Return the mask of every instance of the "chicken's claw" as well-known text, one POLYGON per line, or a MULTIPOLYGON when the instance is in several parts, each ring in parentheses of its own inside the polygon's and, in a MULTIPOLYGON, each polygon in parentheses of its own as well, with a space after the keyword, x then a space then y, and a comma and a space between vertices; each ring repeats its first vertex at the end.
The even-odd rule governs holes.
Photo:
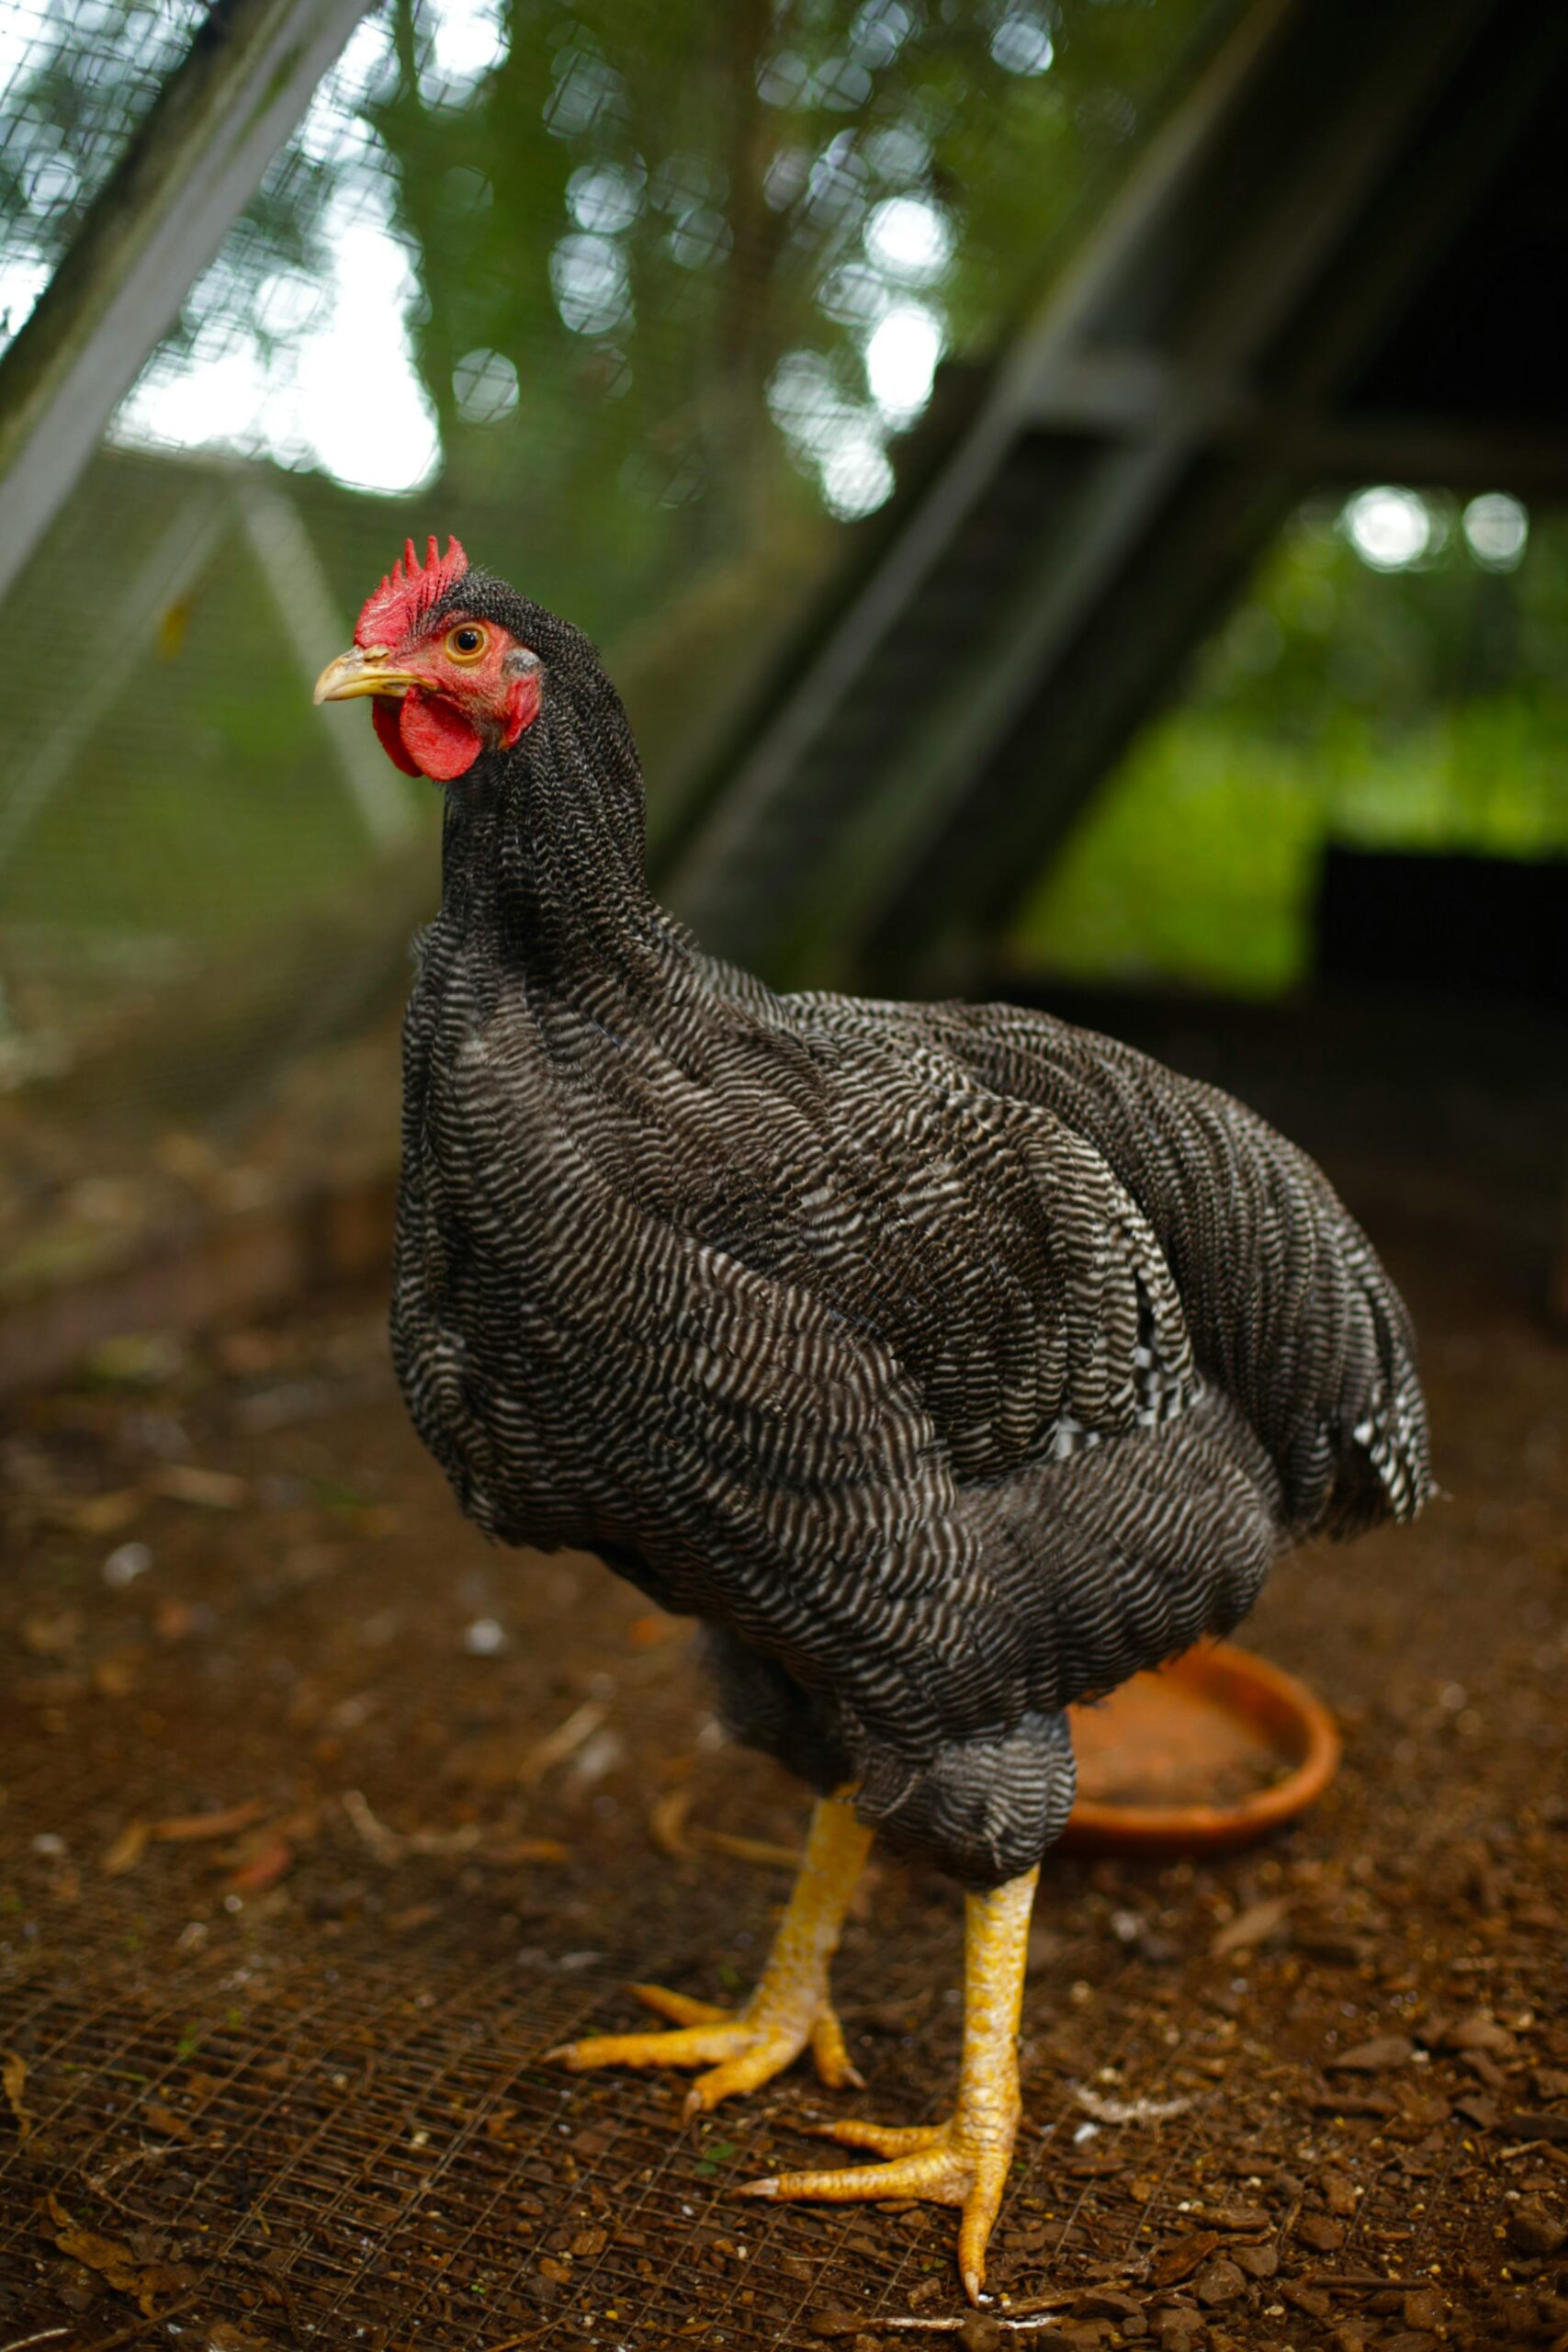
POLYGON ((860 2085, 829 1994, 829 1963, 872 1837, 842 1799, 823 1799, 817 1804, 803 1861, 761 1978, 738 2015, 657 1985, 636 1984, 630 1988, 643 2005, 669 2021, 670 2030, 592 2037, 558 2047, 547 2056, 576 2072, 604 2066, 705 2068, 688 2092, 684 2110, 687 2120, 770 2080, 809 2047, 821 2080, 831 2088, 860 2085))
POLYGON ((733 2014, 721 2006, 699 2000, 687 1995, 649 1983, 632 1982, 627 1988, 642 2005, 678 2027, 731 2023, 733 2014))
POLYGON ((670 2020, 671 2030, 592 2037, 549 2051, 547 2059, 578 2072, 604 2066, 707 2068, 692 2086, 683 2107, 686 2120, 715 2108, 723 2098, 757 2088, 780 2073, 809 2047, 822 2082, 835 2088, 862 2082, 849 2060, 839 2021, 825 1994, 814 1997, 808 1985, 770 1986, 765 1980, 739 2015, 654 1984, 634 1984, 630 1988, 644 2006, 670 2020))
POLYGON ((963 2208, 958 2249, 961 2278, 970 2302, 979 2304, 984 2286, 986 2249, 1006 2189, 1016 2129, 1012 2116, 967 2112, 962 2108, 951 2120, 934 2126, 894 2127, 852 2120, 817 2128, 821 2135, 847 2146, 867 2149, 888 2160, 874 2165, 787 2174, 744 2184, 736 2193, 761 2199, 833 2203, 908 2198, 963 2208))

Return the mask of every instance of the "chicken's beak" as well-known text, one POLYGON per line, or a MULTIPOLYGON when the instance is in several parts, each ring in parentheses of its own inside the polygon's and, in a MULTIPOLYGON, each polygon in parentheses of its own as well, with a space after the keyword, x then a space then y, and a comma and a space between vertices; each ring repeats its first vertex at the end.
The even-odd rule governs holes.
POLYGON ((388 667, 388 649, 372 647, 367 649, 354 648, 332 661, 321 673, 313 691, 313 702, 318 706, 329 701, 367 696, 399 698, 425 683, 413 673, 388 667))

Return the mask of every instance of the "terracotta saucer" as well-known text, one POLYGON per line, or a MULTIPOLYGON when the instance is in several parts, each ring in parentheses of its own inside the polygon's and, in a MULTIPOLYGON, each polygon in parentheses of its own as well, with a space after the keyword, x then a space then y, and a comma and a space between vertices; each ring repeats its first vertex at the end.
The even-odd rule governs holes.
POLYGON ((1101 1702, 1070 1710, 1078 1768, 1078 1795, 1063 1842, 1081 1849, 1168 1855, 1223 1849, 1250 1844, 1293 1817, 1317 1798, 1333 1779, 1342 1753, 1337 1727, 1323 1703, 1298 1680, 1260 1657, 1229 1644, 1202 1644, 1156 1672, 1139 1674, 1101 1702))

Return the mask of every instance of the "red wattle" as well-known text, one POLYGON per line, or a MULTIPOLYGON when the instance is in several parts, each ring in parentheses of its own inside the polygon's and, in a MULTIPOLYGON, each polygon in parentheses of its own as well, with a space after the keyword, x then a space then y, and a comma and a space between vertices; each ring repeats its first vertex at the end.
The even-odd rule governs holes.
POLYGON ((401 705, 390 696, 376 696, 372 703, 373 725, 383 748, 397 766, 407 775, 416 775, 422 773, 417 763, 404 748, 400 732, 401 705))
POLYGON ((418 772, 435 781, 447 783, 465 774, 479 757, 484 742, 475 728, 452 703, 411 691, 403 700, 399 731, 401 747, 418 772))
POLYGON ((541 700, 542 688, 540 674, 536 671, 514 682, 508 698, 506 725, 502 738, 502 748, 509 749, 513 746, 525 728, 537 717, 541 700))

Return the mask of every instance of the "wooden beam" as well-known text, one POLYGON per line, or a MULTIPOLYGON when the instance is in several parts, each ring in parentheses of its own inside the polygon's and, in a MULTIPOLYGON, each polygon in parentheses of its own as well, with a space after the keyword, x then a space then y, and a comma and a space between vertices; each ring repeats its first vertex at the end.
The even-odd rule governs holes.
POLYGON ((720 802, 680 857, 665 888, 670 904, 721 953, 754 954, 754 938, 775 933, 788 887, 781 894, 776 837, 789 829, 798 772, 830 717, 855 691, 857 681, 941 563, 1002 469, 1031 402, 1034 384, 1057 356, 1078 345, 1155 221, 1176 202, 1246 100, 1250 85, 1307 5, 1307 0, 1256 0, 1151 148, 1031 331, 1009 358, 980 413, 833 629, 749 743, 720 802))
MULTIPOLYGON (((1306 156, 1236 220, 1193 282, 1180 338, 1192 361, 1161 367, 1158 351, 1145 356, 1139 372, 1166 387, 1143 435, 1109 443, 1087 461, 1094 484, 1060 532, 1043 536, 1020 594, 1000 612, 981 657, 953 680, 886 791, 902 811, 897 845, 885 844, 861 897, 861 932, 874 936, 874 961, 909 980, 944 962, 943 978, 963 975, 976 901, 1026 888, 1043 858, 1043 821, 1067 803, 1066 758, 1058 759, 1044 796, 1038 758, 1006 759, 1021 739, 1040 740, 1030 710, 1073 654, 1083 662, 1086 621, 1110 607, 1121 580, 1147 558, 1165 514, 1206 449, 1210 386, 1248 381, 1358 215, 1367 210, 1382 175, 1461 52, 1485 0, 1438 0, 1425 12, 1426 36, 1417 53, 1392 38, 1366 58, 1306 156), (1028 801, 1024 814, 1010 806, 1006 827, 997 821, 1002 801, 1028 801), (938 942, 961 934, 944 956, 938 942), (1022 841, 1031 865, 1017 863, 1022 841)), ((1124 309, 1118 283, 1105 280, 1096 302, 1048 326, 1010 361, 998 396, 1019 418, 1030 415, 1057 371, 1073 365, 1098 323, 1124 309)), ((1203 177, 1187 201, 1205 212, 1212 196, 1203 177)), ((1224 176, 1224 148, 1209 148, 1208 174, 1224 176)))
POLYGON ((1188 419, 1195 442, 1292 475, 1303 483, 1393 481, 1448 488, 1498 488, 1541 499, 1568 497, 1568 428, 1425 411, 1348 410, 1258 389, 1242 378, 1202 376, 1182 362, 1137 351, 1089 351, 1073 355, 1050 371, 1033 391, 1030 419, 1039 429, 1109 441, 1148 439, 1177 413, 1188 419))
POLYGON ((115 411, 175 317, 192 282, 213 257, 365 10, 366 0, 218 0, 86 217, 37 306, 0 363, 0 596, 19 574, 96 447, 115 411))
MULTIPOLYGON (((236 487, 240 511, 261 571, 270 589, 304 689, 308 694, 325 664, 350 641, 351 626, 341 612, 302 515, 280 485, 258 475, 242 478, 236 487)), ((352 803, 371 846, 385 851, 408 837, 415 823, 415 805, 401 777, 381 752, 369 729, 331 723, 336 715, 322 706, 319 714, 352 803)))
MULTIPOLYGON (((1120 577, 1214 442, 1250 438, 1260 422, 1254 390, 1269 356, 1462 55, 1490 0, 1411 0, 1340 57, 1349 6, 1325 26, 1314 0, 1261 0, 1243 19, 1158 137, 1074 266, 998 368, 985 405, 852 605, 746 748, 727 794, 676 865, 671 901, 718 952, 761 956, 779 976, 849 977, 869 933, 903 929, 910 944, 933 937, 929 902, 913 926, 902 923, 901 891, 940 864, 926 899, 966 888, 987 846, 965 813, 1045 679, 1082 643, 1083 619, 1112 598, 1120 577), (1024 534, 984 633, 914 684, 920 721, 846 763, 833 740, 887 644, 960 590, 965 540, 1024 534), (1052 500, 1028 522, 1009 519, 1014 453, 1050 424, 1080 436, 1086 413, 1093 421, 1052 500), (1401 36, 1419 14, 1420 43, 1401 36)), ((1270 451, 1266 469, 1288 497, 1287 471, 1270 451)))
MULTIPOLYGON (((1072 625, 1072 660, 1037 663, 1033 692, 1020 695, 1011 726, 972 744, 966 772, 956 779, 947 823, 932 830, 919 861, 904 867, 870 919, 869 961, 884 987, 940 967, 951 978, 974 974, 1135 724, 1147 715, 1241 577, 1236 550, 1250 530, 1259 552, 1267 537, 1269 500, 1282 517, 1294 495, 1325 474, 1347 476, 1303 441, 1294 450, 1216 447, 1198 426, 1190 453, 1215 483, 1212 502, 1179 500, 1174 510, 1192 561, 1167 544, 1170 519, 1152 510, 1137 557, 1142 582, 1125 569, 1099 611, 1081 605, 1072 625), (1247 461, 1238 470, 1224 464, 1231 454, 1247 461)), ((1405 69, 1408 43, 1391 53, 1396 89, 1388 93, 1389 113, 1401 130, 1393 174, 1373 200, 1353 209, 1359 232, 1339 254, 1328 283, 1293 313, 1295 345, 1276 396, 1288 414, 1322 416, 1352 379, 1400 301, 1425 282, 1462 220, 1486 189, 1544 94, 1557 86, 1568 51, 1568 20, 1554 12, 1534 18, 1436 136, 1413 101, 1439 80, 1434 35, 1445 34, 1451 58, 1467 28, 1483 28, 1490 10, 1469 0, 1427 13, 1419 74, 1405 69)), ((1324 136, 1295 187, 1298 208, 1338 193, 1333 136, 1324 136)), ((1201 334, 1198 381, 1247 379, 1251 368, 1201 334)), ((1343 432, 1338 459, 1371 457, 1354 416, 1338 413, 1329 440, 1343 432)), ((1525 444, 1514 467, 1471 478, 1471 486, 1525 489, 1525 444)), ((1408 481, 1419 447, 1413 445, 1404 464, 1384 473, 1408 481)), ((1561 486, 1562 446, 1556 444, 1554 482, 1561 486)))

